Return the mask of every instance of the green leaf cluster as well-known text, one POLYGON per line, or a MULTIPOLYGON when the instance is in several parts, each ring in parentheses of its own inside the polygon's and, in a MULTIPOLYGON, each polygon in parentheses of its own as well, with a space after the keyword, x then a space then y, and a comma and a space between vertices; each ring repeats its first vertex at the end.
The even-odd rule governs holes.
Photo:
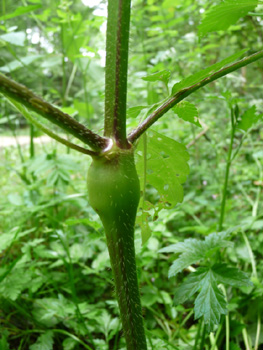
MULTIPOLYGON (((221 315, 227 314, 227 304, 226 297, 218 285, 221 284, 228 285, 232 287, 245 287, 253 285, 245 273, 234 267, 229 266, 224 263, 208 264, 205 266, 198 267, 196 271, 189 274, 175 291, 174 300, 176 304, 182 304, 197 293, 194 304, 195 319, 203 317, 208 331, 209 332, 213 331, 215 326, 220 323, 221 315)), ((165 253, 171 252, 179 255, 170 268, 169 273, 169 277, 175 276, 179 272, 191 265, 207 259, 209 261, 219 249, 231 245, 229 241, 230 231, 226 231, 219 233, 213 233, 209 235, 202 241, 195 239, 188 239, 162 249, 158 252, 165 253)))

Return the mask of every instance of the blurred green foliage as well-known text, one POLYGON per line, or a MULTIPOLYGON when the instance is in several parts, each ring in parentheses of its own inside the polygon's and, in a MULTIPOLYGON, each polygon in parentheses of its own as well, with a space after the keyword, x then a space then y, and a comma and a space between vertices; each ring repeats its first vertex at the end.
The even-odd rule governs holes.
MULTIPOLYGON (((263 345, 262 328, 258 337, 263 291, 263 219, 262 191, 263 187, 262 118, 262 62, 260 61, 213 83, 191 96, 187 101, 189 119, 198 117, 205 133, 199 138, 200 128, 180 118, 180 110, 170 111, 156 123, 152 131, 147 134, 147 153, 141 140, 137 149, 137 165, 144 194, 141 201, 136 230, 136 247, 143 308, 149 349, 225 349, 226 340, 229 336, 231 349, 253 349, 256 343, 263 345), (227 194, 224 228, 229 229, 238 226, 230 235, 231 244, 214 247, 192 261, 190 270, 180 263, 182 256, 171 250, 167 255, 158 250, 171 245, 186 244, 185 239, 194 239, 202 245, 218 227, 227 155, 231 136, 230 109, 237 105, 240 112, 233 147, 235 157, 231 165, 227 194), (217 301, 222 309, 220 318, 216 312, 214 334, 207 333, 202 316, 211 320, 211 308, 206 309, 208 291, 217 292, 214 301, 217 313, 217 301), (183 271, 168 279, 169 267, 182 266, 183 271), (226 333, 226 297, 228 304, 230 335, 226 333), (148 158, 148 174, 144 181, 144 152, 148 158), (199 306, 195 304, 193 294, 198 291, 199 299, 206 294, 199 306), (235 285, 232 279, 238 274, 243 283, 235 285), (196 288, 185 298, 190 283, 196 288), (190 172, 186 163, 188 156, 184 146, 188 147, 190 172), (158 136, 166 148, 158 147, 158 136), (141 243, 141 229, 145 234, 144 244, 141 243), (220 289, 219 283, 224 283, 226 290, 220 289), (217 266, 218 262, 226 269, 222 271, 217 266), (177 167, 185 170, 178 174, 177 167), (250 276, 253 286, 246 280, 250 276), (203 279, 196 278, 203 272, 203 279)), ((89 206, 86 188, 86 175, 90 160, 85 156, 51 142, 35 145, 34 155, 28 146, 19 146, 18 134, 29 134, 29 128, 24 119, 1 98, 0 103, 0 121, 1 135, 14 135, 15 147, 0 147, 0 190, 0 350, 78 349, 119 350, 126 348, 122 337, 104 233, 98 217, 89 206)), ((46 0, 18 1, 4 0, 2 4, 0 28, 0 71, 28 87, 99 133, 103 126, 104 69, 106 14, 106 1, 88 2, 86 7, 81 1, 50 1, 46 0)), ((206 14, 216 12, 207 0, 134 0, 132 6, 128 93, 128 117, 127 124, 129 131, 155 106, 167 96, 175 84, 190 75, 243 50, 251 53, 262 48, 262 5, 252 9, 227 28, 221 27, 209 33, 206 14)))

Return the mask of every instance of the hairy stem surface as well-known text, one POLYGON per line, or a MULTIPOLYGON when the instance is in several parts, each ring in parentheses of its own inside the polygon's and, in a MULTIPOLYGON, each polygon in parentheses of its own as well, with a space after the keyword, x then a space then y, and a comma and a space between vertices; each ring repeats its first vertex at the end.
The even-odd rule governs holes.
POLYGON ((120 309, 122 324, 127 346, 127 350, 147 350, 144 330, 137 276, 134 243, 134 227, 138 203, 140 195, 139 182, 134 162, 133 153, 133 149, 128 150, 115 150, 99 157, 94 157, 88 175, 88 187, 90 203, 93 208, 99 215, 104 225, 113 273, 115 282, 116 294, 120 309))
POLYGON ((107 35, 106 42, 106 64, 105 87, 105 123, 104 132, 105 136, 114 138, 119 146, 122 148, 129 148, 126 138, 126 108, 127 86, 128 53, 130 15, 130 10, 131 0, 108 0, 108 7, 107 35))
POLYGON ((0 75, 0 93, 11 98, 30 109, 39 114, 53 123, 57 125, 91 147, 94 151, 99 151, 107 146, 108 140, 94 133, 88 129, 82 124, 68 115, 36 95, 26 87, 12 80, 1 74, 0 75))

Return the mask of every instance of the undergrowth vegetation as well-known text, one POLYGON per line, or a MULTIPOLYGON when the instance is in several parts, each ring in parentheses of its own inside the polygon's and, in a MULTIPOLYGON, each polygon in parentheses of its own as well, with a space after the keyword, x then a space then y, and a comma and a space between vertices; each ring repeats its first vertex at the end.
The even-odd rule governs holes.
MULTIPOLYGON (((262 60, 209 85, 172 109, 139 139, 135 152, 135 161, 141 185, 141 196, 135 229, 136 259, 148 350, 258 350, 263 349, 263 185, 262 60)), ((126 350, 105 234, 99 217, 90 206, 87 190, 87 173, 91 160, 86 156, 54 142, 36 143, 36 137, 42 133, 27 123, 1 98, 0 135, 12 135, 15 141, 14 146, 0 148, 0 350, 126 350), (18 138, 20 133, 29 134, 30 145, 21 146, 18 138)), ((62 110, 96 130, 102 129, 104 52, 105 6, 85 6, 81 3, 33 1, 31 5, 16 8, 11 1, 5 1, 6 7, 17 27, 13 28, 8 16, 0 38, 3 43, 0 71, 11 76, 60 106, 62 110)), ((185 82, 177 84, 181 79, 230 55, 229 59, 213 68, 218 70, 243 55, 247 48, 257 50, 262 46, 262 6, 253 0, 249 14, 225 19, 225 28, 214 21, 215 13, 207 1, 148 1, 134 1, 132 9, 127 125, 130 131, 170 93, 184 86, 185 82), (211 34, 210 22, 202 16, 203 11, 209 14, 216 25, 211 34)), ((196 82, 193 75, 189 83, 196 82)))
MULTIPOLYGON (((192 348, 201 339, 215 349, 224 346, 226 321, 230 331, 230 340, 243 348, 246 340, 253 346, 255 342, 258 322, 258 312, 262 306, 262 276, 263 226, 262 207, 262 152, 259 140, 263 137, 259 123, 245 142, 231 169, 226 204, 225 233, 213 236, 218 224, 226 154, 223 144, 218 144, 212 133, 208 131, 207 138, 201 138, 190 148, 191 170, 185 188, 186 195, 183 203, 172 210, 166 209, 156 210, 159 202, 158 192, 152 187, 148 186, 146 195, 148 202, 156 206, 149 209, 148 223, 152 232, 151 238, 142 246, 141 241, 140 226, 137 225, 135 242, 144 316, 150 348, 161 349, 192 348), (220 323, 214 337, 212 332, 208 340, 202 319, 196 321, 202 314, 211 323, 220 323), (223 294, 227 295, 228 306, 225 299, 223 294), (174 277, 175 273, 185 269, 174 277), (202 154, 201 161, 197 154, 202 154), (215 295, 208 290, 215 290, 215 295)), ((13 148, 0 149, 3 161, 1 168, 1 282, 0 286, 1 304, 1 345, 3 349, 53 349, 85 349, 84 338, 97 349, 119 349, 124 348, 121 338, 120 323, 104 233, 98 217, 89 206, 86 190, 86 174, 88 165, 76 151, 66 155, 60 145, 49 144, 37 147, 34 159, 25 156, 25 163, 19 165, 17 149, 13 148), (19 175, 25 165, 30 182, 26 184, 19 175)), ((191 138, 186 131, 180 135, 187 145, 191 138)), ((23 148, 24 154, 30 153, 28 148, 23 148)), ((139 211, 138 224, 143 215, 139 211)), ((263 342, 261 332, 259 344, 263 342)))

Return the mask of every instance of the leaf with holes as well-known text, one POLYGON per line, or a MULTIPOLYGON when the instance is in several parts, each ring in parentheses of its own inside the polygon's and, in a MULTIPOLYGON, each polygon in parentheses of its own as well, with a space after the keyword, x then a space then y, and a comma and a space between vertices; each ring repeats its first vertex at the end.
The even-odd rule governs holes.
MULTIPOLYGON (((187 176, 189 173, 189 167, 187 163, 189 156, 185 147, 185 146, 172 139, 153 131, 147 132, 147 145, 146 178, 146 182, 154 187, 158 192, 160 196, 160 201, 173 207, 183 200, 183 189, 182 185, 186 180, 187 176)), ((143 154, 144 150, 143 146, 143 142, 140 142, 137 149, 137 169, 140 176, 142 187, 143 189, 144 159, 143 154)))

